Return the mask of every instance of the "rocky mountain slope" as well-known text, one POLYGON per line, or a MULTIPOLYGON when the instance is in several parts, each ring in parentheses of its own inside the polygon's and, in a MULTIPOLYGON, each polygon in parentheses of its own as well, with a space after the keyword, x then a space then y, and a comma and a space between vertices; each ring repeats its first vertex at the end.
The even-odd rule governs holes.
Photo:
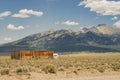
POLYGON ((86 51, 103 52, 120 52, 120 29, 112 28, 108 26, 105 24, 100 24, 100 25, 93 27, 89 28, 85 28, 78 30, 69 30, 71 29, 65 30, 55 30, 47 31, 31 35, 17 41, 16 41, 0 46, 0 52, 16 50, 26 49, 33 50, 53 50, 57 52, 67 52, 82 51, 86 51))

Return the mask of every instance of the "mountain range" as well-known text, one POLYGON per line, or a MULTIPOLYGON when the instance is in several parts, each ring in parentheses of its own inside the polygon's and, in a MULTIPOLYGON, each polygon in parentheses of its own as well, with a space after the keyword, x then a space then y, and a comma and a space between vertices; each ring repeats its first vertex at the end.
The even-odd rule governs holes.
POLYGON ((54 50, 56 52, 77 52, 81 51, 98 52, 120 52, 120 29, 118 28, 114 28, 110 27, 105 24, 99 24, 99 25, 89 28, 83 28, 79 30, 66 29, 56 30, 50 30, 46 31, 31 35, 19 40, 4 44, 0 46, 0 52, 6 52, 16 50, 49 50, 54 50))

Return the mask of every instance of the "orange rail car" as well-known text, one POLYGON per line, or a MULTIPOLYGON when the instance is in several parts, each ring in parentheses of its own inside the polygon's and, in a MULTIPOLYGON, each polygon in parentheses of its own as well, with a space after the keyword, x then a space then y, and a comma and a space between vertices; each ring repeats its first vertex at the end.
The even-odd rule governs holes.
POLYGON ((19 51, 12 51, 11 54, 11 59, 34 59, 32 58, 38 59, 42 57, 49 58, 53 58, 54 51, 34 51, 30 50, 32 51, 28 50, 21 50, 19 51))

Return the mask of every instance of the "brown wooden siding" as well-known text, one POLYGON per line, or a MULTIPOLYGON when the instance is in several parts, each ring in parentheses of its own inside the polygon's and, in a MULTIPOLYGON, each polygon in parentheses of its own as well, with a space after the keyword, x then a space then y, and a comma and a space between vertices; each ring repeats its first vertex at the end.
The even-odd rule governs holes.
POLYGON ((37 59, 43 57, 50 58, 48 57, 53 57, 53 55, 54 51, 35 51, 25 50, 21 50, 19 51, 15 51, 11 52, 11 59, 25 59, 30 58, 28 59, 37 58, 37 59))

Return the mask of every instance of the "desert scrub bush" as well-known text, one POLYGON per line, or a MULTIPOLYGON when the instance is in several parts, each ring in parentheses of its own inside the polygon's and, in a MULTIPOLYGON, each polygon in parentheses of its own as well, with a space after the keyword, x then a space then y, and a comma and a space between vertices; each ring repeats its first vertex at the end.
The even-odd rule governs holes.
POLYGON ((57 67, 55 65, 49 64, 50 65, 46 65, 42 70, 43 71, 46 73, 56 73, 57 71, 57 67))
POLYGON ((100 73, 104 73, 106 68, 105 66, 101 66, 100 64, 100 66, 96 68, 100 73))
POLYGON ((111 66, 114 72, 115 71, 120 71, 120 64, 112 64, 112 66, 111 66))
POLYGON ((16 73, 27 73, 28 71, 28 69, 24 67, 19 67, 16 69, 16 73))
POLYGON ((11 71, 7 68, 5 68, 0 71, 1 75, 8 75, 10 72, 11 71))

